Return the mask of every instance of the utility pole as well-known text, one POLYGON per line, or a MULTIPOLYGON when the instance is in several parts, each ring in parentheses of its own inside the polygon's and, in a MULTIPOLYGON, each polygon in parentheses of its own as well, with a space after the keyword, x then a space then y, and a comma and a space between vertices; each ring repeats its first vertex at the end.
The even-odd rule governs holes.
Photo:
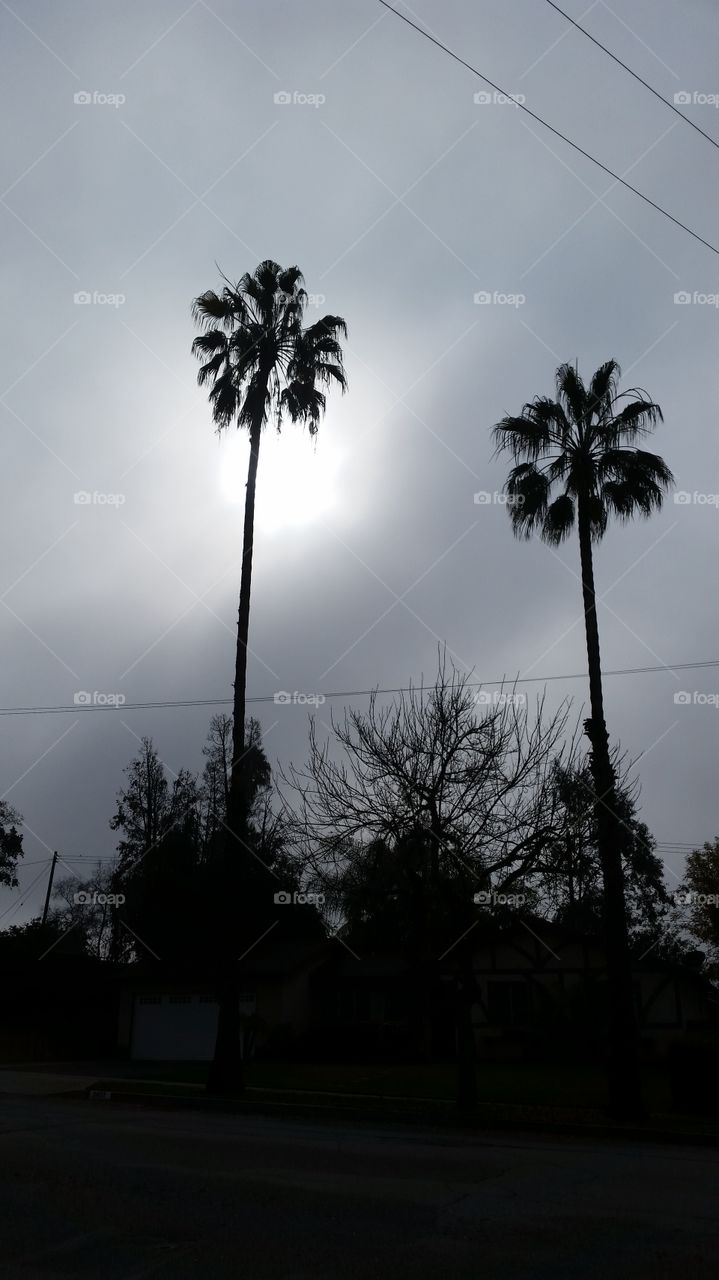
POLYGON ((58 855, 56 851, 54 851, 50 871, 48 884, 42 919, 42 926, 46 925, 52 890, 54 876, 58 855))

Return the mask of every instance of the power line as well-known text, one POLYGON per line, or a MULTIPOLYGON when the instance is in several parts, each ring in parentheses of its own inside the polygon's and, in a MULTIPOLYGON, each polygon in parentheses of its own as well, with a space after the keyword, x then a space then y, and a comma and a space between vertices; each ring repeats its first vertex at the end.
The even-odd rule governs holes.
MULTIPOLYGON (((109 711, 117 713, 118 710, 141 709, 154 709, 168 707, 214 706, 231 705, 233 701, 230 697, 222 699, 202 699, 166 700, 139 702, 126 702, 118 705, 102 703, 95 704, 89 703, 66 705, 44 706, 10 707, 0 708, 0 715, 63 714, 71 713, 76 714, 92 711, 109 711)), ((256 702, 273 700, 274 694, 247 700, 256 702)))
MULTIPOLYGON (((151 709, 232 706, 233 698, 183 699, 125 702, 119 706, 102 703, 96 704, 0 707, 0 716, 60 714, 76 714, 94 711, 105 712, 151 709)), ((719 667, 719 659, 713 660, 648 665, 632 668, 611 669, 602 671, 604 677, 630 676, 644 674, 686 671, 719 667)), ((468 681, 466 688, 477 688, 499 686, 504 687, 532 683, 547 683, 566 680, 587 679, 586 671, 538 676, 468 681)), ((342 698, 391 695, 395 694, 429 692, 436 687, 449 687, 429 685, 423 687, 415 686, 380 687, 334 691, 319 695, 326 701, 342 698)), ((295 694, 267 694, 248 697, 245 703, 254 705, 272 703, 283 706, 295 701, 295 694)), ((300 705, 309 705, 316 694, 298 694, 296 701, 300 705)))
POLYGON ((658 841, 663 846, 661 847, 682 849, 683 848, 688 848, 692 849, 698 847, 696 844, 692 844, 689 842, 663 841, 658 841))
POLYGON ((24 890, 21 890, 21 897, 19 902, 13 903, 0 914, 0 920, 4 919, 8 914, 18 909, 24 905, 29 894, 38 882, 43 878, 47 864, 46 859, 41 870, 24 890))
MULTIPOLYGON (((665 857, 678 854, 685 856, 703 847, 704 841, 691 842, 667 842, 656 839, 654 843, 654 849, 661 856, 665 857)), ((21 891, 21 901, 10 905, 0 916, 0 920, 24 904, 30 892, 43 876, 45 870, 52 861, 52 858, 21 863, 20 870, 30 866, 42 865, 43 870, 35 876, 28 887, 21 891)), ((68 857, 67 861, 76 864, 94 864, 117 861, 118 854, 109 855, 80 855, 68 857)))
POLYGON ((676 107, 670 100, 666 98, 580 24, 568 14, 553 0, 545 0, 548 4, 568 21, 573 26, 641 84, 676 115, 719 150, 719 142, 705 131, 676 107))
MULTIPOLYGON (((529 108, 525 104, 513 99, 519 109, 532 118, 627 189, 678 227, 718 256, 719 249, 673 215, 598 159, 529 108)), ((512 99, 512 95, 508 93, 435 37, 396 9, 385 0, 377 0, 382 6, 488 85, 506 98, 512 99)))

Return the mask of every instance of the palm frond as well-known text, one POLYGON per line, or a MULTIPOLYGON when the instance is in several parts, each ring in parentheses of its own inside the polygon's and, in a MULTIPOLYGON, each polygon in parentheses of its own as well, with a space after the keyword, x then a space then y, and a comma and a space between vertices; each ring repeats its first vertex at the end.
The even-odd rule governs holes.
POLYGON ((342 337, 346 340, 348 336, 348 330, 346 322, 343 317, 327 314, 320 319, 314 324, 307 327, 305 331, 307 335, 314 339, 315 334, 319 335, 326 334, 336 339, 338 336, 342 337))
POLYGON ((516 536, 528 539, 540 528, 546 515, 549 495, 549 483, 545 474, 541 472, 533 462, 525 462, 514 467, 508 477, 504 487, 509 513, 516 536))
POLYGON ((591 379, 587 394, 587 407, 590 414, 602 415, 603 411, 609 410, 616 399, 618 382, 621 376, 621 369, 616 360, 610 359, 600 366, 591 379))
POLYGON ((585 421, 587 408, 587 392, 574 364, 564 362, 556 371, 556 384, 557 400, 562 406, 570 419, 578 426, 583 425, 585 421))
POLYGON ((614 447, 623 443, 630 444, 634 441, 649 434, 658 422, 663 422, 662 410, 659 405, 644 397, 640 397, 627 404, 608 421, 602 424, 601 434, 608 447, 614 447))
POLYGON ((326 403, 326 397, 313 383, 294 380, 287 385, 283 390, 280 397, 281 411, 287 413, 293 423, 301 422, 307 425, 311 436, 317 434, 321 417, 324 412, 326 403))
POLYGON ((212 329, 207 332, 198 336, 193 340, 192 347, 192 353, 199 358, 204 356, 211 355, 221 350, 226 350, 228 345, 228 338, 226 334, 220 330, 216 329, 212 329))
POLYGON ((493 428, 493 436, 495 443, 495 456, 503 452, 508 452, 515 462, 524 459, 535 461, 544 456, 552 444, 556 428, 561 429, 564 417, 560 407, 555 405, 554 410, 560 408, 559 415, 548 410, 551 402, 539 399, 529 404, 525 404, 521 416, 506 416, 493 428))
POLYGON ((229 427, 237 416, 239 404, 239 397, 238 390, 230 374, 216 378, 209 395, 214 420, 219 431, 229 427))
POLYGON ((278 287, 286 294, 293 294, 299 291, 303 291, 304 278, 300 269, 295 265, 280 272, 277 278, 278 287))
POLYGON ((551 545, 558 545, 568 537, 574 527, 575 519, 575 503, 569 494, 563 492, 548 506, 541 528, 541 539, 551 545))
POLYGON ((296 265, 286 268, 267 258, 251 273, 245 273, 234 286, 224 275, 225 287, 220 295, 210 289, 193 302, 193 316, 204 331, 192 344, 193 353, 203 362, 198 375, 199 385, 211 384, 209 397, 214 421, 220 431, 234 421, 240 426, 255 429, 258 422, 265 425, 274 408, 279 429, 284 411, 295 421, 306 422, 312 435, 316 432, 327 401, 319 386, 337 383, 343 392, 347 385, 340 339, 347 336, 347 327, 343 317, 328 315, 304 329, 302 323, 307 300, 302 273, 296 265))
POLYGON ((224 370, 227 363, 227 355, 225 351, 220 351, 208 361, 201 366, 197 376, 198 386, 202 387, 210 380, 215 381, 218 376, 224 370))
POLYGON ((220 296, 211 289, 194 299, 191 310, 193 318, 197 324, 203 327, 211 325, 219 320, 225 328, 229 328, 239 319, 242 308, 242 302, 238 295, 234 295, 226 288, 220 296))
POLYGON ((556 400, 541 396, 523 406, 520 416, 505 416, 493 429, 496 453, 507 452, 515 462, 504 489, 513 500, 509 512, 515 534, 526 538, 538 531, 545 541, 557 544, 568 535, 576 519, 586 519, 593 540, 599 540, 606 530, 610 513, 624 520, 635 514, 649 515, 659 507, 674 478, 661 457, 633 447, 633 440, 648 433, 662 418, 661 407, 650 399, 645 391, 635 388, 619 396, 620 367, 615 360, 606 361, 595 373, 587 390, 575 366, 565 363, 556 370, 556 400), (619 401, 630 400, 620 408, 619 401), (552 492, 560 489, 552 501, 552 492))
POLYGON ((621 458, 612 469, 612 476, 603 483, 601 492, 603 503, 624 523, 638 514, 647 517, 661 508, 666 493, 674 481, 673 475, 660 456, 641 450, 621 450, 621 458))

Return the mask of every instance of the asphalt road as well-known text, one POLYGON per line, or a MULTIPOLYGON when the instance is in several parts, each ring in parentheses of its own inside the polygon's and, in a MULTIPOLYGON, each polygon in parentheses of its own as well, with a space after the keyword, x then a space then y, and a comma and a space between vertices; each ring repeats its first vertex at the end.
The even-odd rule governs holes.
POLYGON ((514 1136, 476 1139, 398 1129, 153 1110, 68 1100, 1 1097, 0 1102, 0 1274, 4 1279, 133 1280, 154 1276, 177 1280, 267 1280, 421 1280, 450 1277, 454 1280, 632 1280, 636 1278, 698 1280, 719 1275, 719 1150, 601 1143, 514 1136))

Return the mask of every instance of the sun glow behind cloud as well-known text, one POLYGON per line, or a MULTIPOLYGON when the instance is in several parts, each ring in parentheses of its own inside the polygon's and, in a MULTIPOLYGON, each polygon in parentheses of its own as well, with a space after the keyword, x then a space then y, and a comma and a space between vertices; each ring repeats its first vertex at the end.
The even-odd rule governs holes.
MULTIPOLYGON (((338 454, 329 437, 311 440, 307 432, 288 427, 279 435, 270 428, 263 432, 260 450, 255 519, 256 528, 270 534, 289 527, 307 526, 327 514, 335 504, 337 495, 338 454)), ((249 444, 246 434, 227 433, 220 443, 219 486, 224 499, 231 504, 244 504, 249 454, 249 444)))

